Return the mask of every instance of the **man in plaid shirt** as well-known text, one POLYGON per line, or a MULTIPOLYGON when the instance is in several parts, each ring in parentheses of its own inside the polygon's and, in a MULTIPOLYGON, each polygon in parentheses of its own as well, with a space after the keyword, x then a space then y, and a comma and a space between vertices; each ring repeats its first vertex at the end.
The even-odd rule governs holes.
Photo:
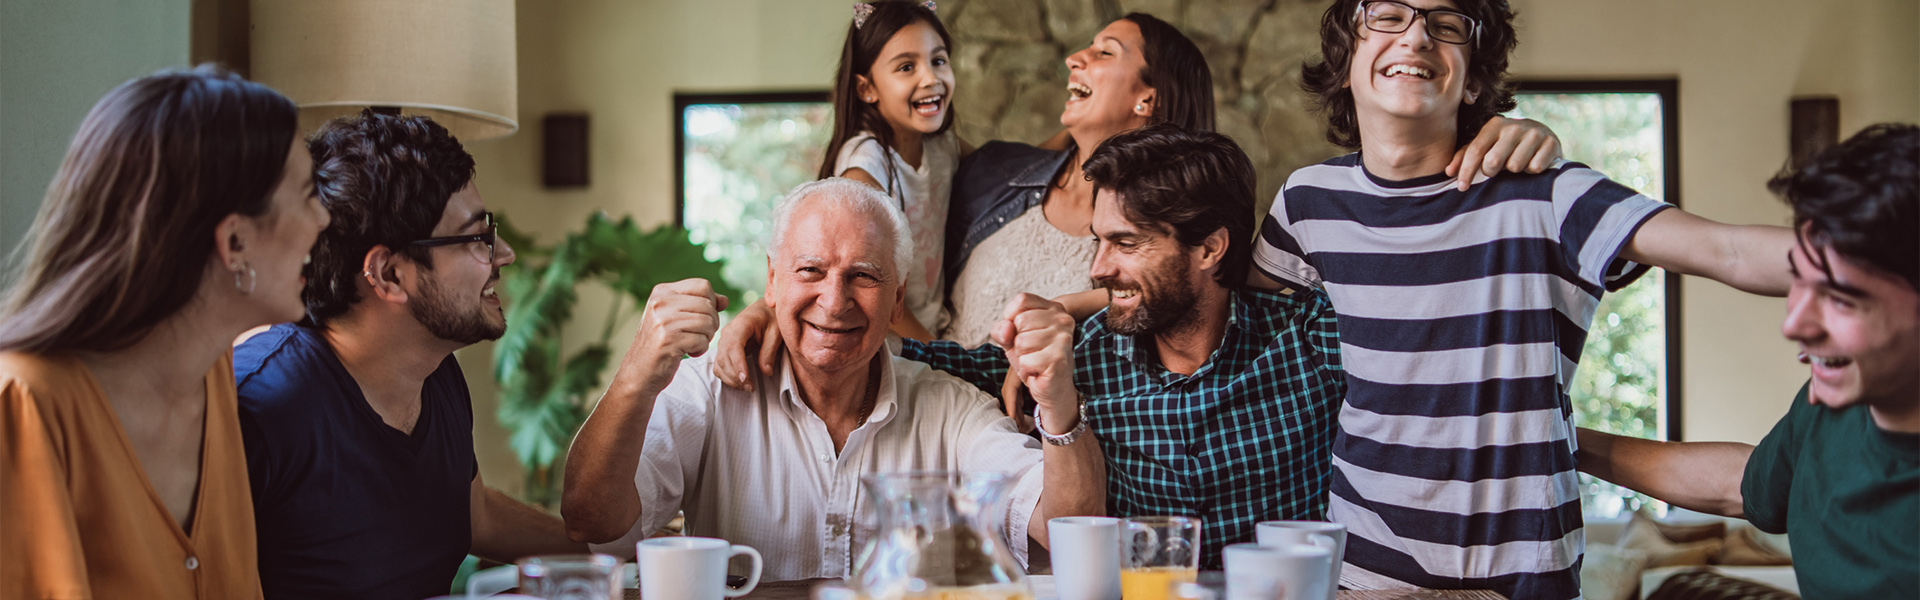
MULTIPOLYGON (((1080 324, 1075 345, 1075 381, 1085 401, 1086 420, 1108 456, 1109 513, 1115 516, 1184 515, 1202 519, 1202 568, 1220 569, 1220 549, 1230 543, 1253 541, 1256 523, 1273 519, 1324 519, 1333 417, 1345 390, 1333 313, 1324 295, 1312 290, 1277 295, 1245 288, 1243 275, 1251 260, 1254 217, 1254 171, 1246 155, 1226 136, 1157 125, 1114 136, 1091 155, 1083 169, 1096 188, 1092 230, 1100 242, 1090 276, 1111 294, 1111 306, 1080 324)), ((1009 365, 1007 352, 989 344, 970 350, 952 342, 905 340, 901 356, 945 370, 991 393, 999 392, 1009 365)), ((994 339, 1008 338, 1018 323, 1004 322, 994 339)))

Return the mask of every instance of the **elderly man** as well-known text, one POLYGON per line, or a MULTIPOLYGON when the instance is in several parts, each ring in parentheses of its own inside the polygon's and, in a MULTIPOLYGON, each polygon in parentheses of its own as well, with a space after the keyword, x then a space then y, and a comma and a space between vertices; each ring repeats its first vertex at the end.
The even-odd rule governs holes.
MULTIPOLYGON (((902 270, 910 253, 907 222, 893 201, 871 187, 846 179, 830 179, 798 186, 776 209, 766 300, 782 333, 786 356, 771 370, 754 374, 754 392, 723 387, 704 358, 681 359, 706 352, 726 300, 697 278, 655 287, 639 329, 610 388, 582 429, 569 454, 562 511, 571 537, 623 553, 684 509, 688 532, 767 549, 764 577, 772 581, 846 576, 868 532, 855 527, 859 477, 866 474, 931 469, 1002 472, 1017 480, 1006 515, 1006 539, 1024 564, 1027 536, 1045 545, 1048 517, 1102 512, 1103 459, 1092 435, 1043 447, 996 410, 992 399, 958 379, 885 352, 888 326, 903 313, 902 270)), ((1057 304, 1028 297, 1008 308, 1011 324, 999 334, 1040 406, 1044 426, 1060 434, 1080 431, 1079 400, 1073 386, 1072 321, 1057 304)))

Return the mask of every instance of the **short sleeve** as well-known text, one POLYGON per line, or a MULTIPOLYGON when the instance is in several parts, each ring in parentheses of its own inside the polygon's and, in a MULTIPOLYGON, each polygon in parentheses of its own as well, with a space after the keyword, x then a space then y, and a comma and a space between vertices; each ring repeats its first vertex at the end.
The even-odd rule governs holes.
POLYGON ((0 572, 0 598, 83 598, 92 596, 73 505, 69 493, 66 463, 59 450, 63 446, 46 421, 33 395, 18 382, 0 378, 0 400, 5 412, 0 415, 0 506, 6 507, 0 514, 0 572))
POLYGON ((1028 562, 1027 532, 1044 488, 1043 450, 1036 439, 1018 431, 1013 420, 995 409, 997 402, 960 382, 950 381, 942 385, 940 395, 959 415, 954 439, 965 440, 958 457, 963 472, 989 471, 1003 473, 1014 480, 1004 517, 1008 547, 1024 567, 1028 562))
POLYGON ((1310 262, 1308 256, 1298 238, 1288 213, 1289 195, 1294 189, 1290 186, 1281 191, 1261 224, 1255 248, 1253 266, 1267 277, 1288 284, 1317 289, 1321 287, 1322 279, 1318 271, 1310 262))
POLYGON ((1796 459, 1800 446, 1802 434, 1800 423, 1814 407, 1808 406, 1808 388, 1804 385, 1787 413, 1753 451, 1748 459, 1741 485, 1744 516, 1760 530, 1776 534, 1787 533, 1788 511, 1796 459))
POLYGON ((880 185, 882 189, 892 195, 898 193, 895 189, 898 184, 891 178, 892 171, 888 169, 889 154, 879 141, 870 135, 863 133, 850 139, 843 145, 840 155, 836 161, 834 171, 835 176, 840 176, 850 169, 857 168, 861 169, 874 178, 880 185))
POLYGON ((1569 268, 1584 282, 1610 290, 1617 290, 1631 283, 1649 268, 1620 258, 1619 253, 1643 224, 1655 214, 1671 205, 1655 200, 1607 178, 1599 172, 1576 163, 1563 163, 1561 173, 1555 178, 1551 194, 1558 223, 1559 244, 1569 268))
POLYGON ((625 536, 613 542, 591 546, 594 551, 625 557, 632 557, 638 541, 665 527, 682 509, 689 481, 700 472, 702 456, 715 399, 714 382, 709 375, 708 359, 683 360, 670 384, 656 399, 646 432, 646 437, 634 478, 635 488, 641 503, 641 514, 625 536))

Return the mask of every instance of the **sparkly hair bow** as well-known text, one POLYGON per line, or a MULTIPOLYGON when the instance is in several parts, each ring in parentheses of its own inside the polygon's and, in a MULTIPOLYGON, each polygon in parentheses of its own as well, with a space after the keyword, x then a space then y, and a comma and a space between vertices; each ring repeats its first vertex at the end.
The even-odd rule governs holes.
MULTIPOLYGON (((874 6, 870 3, 857 3, 853 5, 854 27, 857 29, 861 28, 874 11, 874 6)), ((919 5, 930 11, 937 11, 937 6, 934 0, 926 0, 919 5)))

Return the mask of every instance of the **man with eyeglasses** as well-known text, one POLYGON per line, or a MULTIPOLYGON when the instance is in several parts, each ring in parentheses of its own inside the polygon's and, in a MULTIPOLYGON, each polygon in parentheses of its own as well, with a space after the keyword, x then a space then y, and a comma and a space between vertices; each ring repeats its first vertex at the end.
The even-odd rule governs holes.
POLYGON ((1337 0, 1323 16, 1321 60, 1303 67, 1303 83, 1328 119, 1328 140, 1357 152, 1293 172, 1262 226, 1253 275, 1255 287, 1287 285, 1325 289, 1335 310, 1348 386, 1334 440, 1329 517, 1350 530, 1341 583, 1360 590, 1409 587, 1492 589, 1510 598, 1575 599, 1584 541, 1567 386, 1601 295, 1630 283, 1651 265, 1718 280, 1751 293, 1784 296, 1791 280, 1779 261, 1794 241, 1787 228, 1725 225, 1699 218, 1631 190, 1578 163, 1507 165, 1509 173, 1455 182, 1451 158, 1490 118, 1515 106, 1504 76, 1516 41, 1511 12, 1504 0, 1337 0))
POLYGON ((473 182, 474 161, 454 137, 428 118, 367 113, 326 123, 310 140, 316 192, 334 219, 313 250, 304 296, 309 314, 301 323, 279 325, 244 341, 235 348, 234 366, 254 504, 262 586, 267 598, 388 598, 410 600, 446 594, 466 554, 507 562, 526 555, 585 551, 584 545, 567 541, 562 521, 483 485, 473 453, 473 418, 467 386, 453 351, 504 334, 505 318, 494 290, 501 267, 514 262, 513 249, 495 237, 494 222, 473 182))

